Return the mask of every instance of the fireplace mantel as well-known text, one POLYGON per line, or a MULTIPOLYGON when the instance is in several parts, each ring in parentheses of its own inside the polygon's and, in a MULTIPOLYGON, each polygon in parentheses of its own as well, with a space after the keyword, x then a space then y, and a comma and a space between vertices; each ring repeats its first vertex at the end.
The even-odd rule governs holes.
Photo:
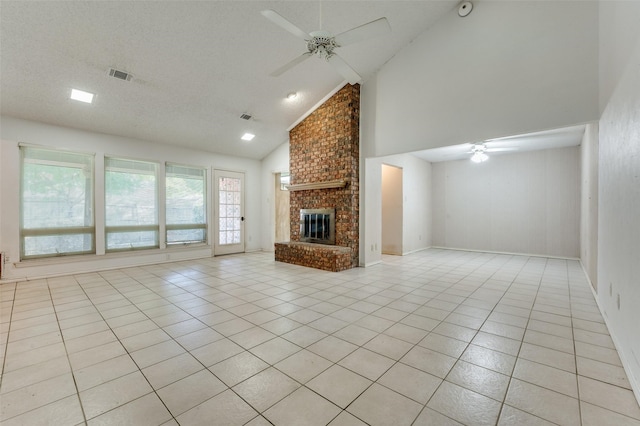
POLYGON ((297 184, 285 185, 289 191, 297 191, 319 189, 342 188, 346 187, 347 181, 345 180, 334 180, 332 181, 327 181, 311 183, 297 184))

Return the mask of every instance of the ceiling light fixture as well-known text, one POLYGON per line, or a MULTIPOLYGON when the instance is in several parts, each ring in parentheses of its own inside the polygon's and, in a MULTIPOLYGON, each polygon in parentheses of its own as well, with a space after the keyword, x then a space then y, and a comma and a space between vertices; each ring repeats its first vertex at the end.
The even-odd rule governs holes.
POLYGON ((490 158, 482 151, 475 151, 471 157, 471 161, 475 163, 479 163, 487 161, 490 158))
POLYGON ((72 89, 70 97, 71 99, 87 103, 92 103, 94 96, 94 94, 80 90, 76 89, 72 89))
POLYGON ((471 158, 471 161, 475 163, 479 163, 487 161, 489 158, 487 154, 486 155, 487 148, 485 144, 483 143, 478 143, 473 145, 473 147, 470 152, 473 154, 471 158))
POLYGON ((255 135, 250 133, 246 133, 240 138, 243 140, 247 141, 251 141, 255 136, 255 135))
POLYGON ((292 100, 296 98, 297 96, 297 92, 292 92, 286 95, 288 96, 286 97, 288 100, 292 100))

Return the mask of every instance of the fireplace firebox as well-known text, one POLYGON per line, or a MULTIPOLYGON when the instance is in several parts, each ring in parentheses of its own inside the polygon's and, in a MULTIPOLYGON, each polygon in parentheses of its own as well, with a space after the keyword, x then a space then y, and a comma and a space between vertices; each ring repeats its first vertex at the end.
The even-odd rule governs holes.
POLYGON ((335 244, 335 209, 300 209, 300 241, 305 242, 325 244, 331 245, 335 244))

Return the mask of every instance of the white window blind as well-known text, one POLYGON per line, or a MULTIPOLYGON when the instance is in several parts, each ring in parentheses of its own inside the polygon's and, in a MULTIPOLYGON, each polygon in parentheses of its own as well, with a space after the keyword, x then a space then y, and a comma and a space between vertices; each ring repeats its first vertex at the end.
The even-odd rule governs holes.
POLYGON ((157 248, 159 244, 157 172, 158 168, 157 163, 106 157, 105 162, 105 221, 106 251, 113 251, 138 249, 145 248, 157 248))
POLYGON ((46 149, 25 146, 21 146, 21 227, 20 231, 21 247, 21 258, 26 259, 30 258, 89 253, 95 253, 95 230, 93 208, 93 171, 94 159, 93 155, 46 149))
POLYGON ((182 244, 206 242, 207 231, 206 212, 206 170, 202 168, 192 167, 173 164, 166 164, 166 238, 167 244, 182 244))

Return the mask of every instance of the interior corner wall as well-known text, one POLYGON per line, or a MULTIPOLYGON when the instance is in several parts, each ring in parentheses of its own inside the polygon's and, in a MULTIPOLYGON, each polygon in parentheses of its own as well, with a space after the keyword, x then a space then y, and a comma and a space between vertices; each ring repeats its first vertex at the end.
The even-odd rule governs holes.
MULTIPOLYGON (((640 340, 638 330, 640 322, 640 215, 640 78, 640 39, 637 35, 637 24, 640 20, 640 8, 636 8, 634 24, 627 27, 629 36, 635 34, 635 48, 617 53, 628 58, 627 65, 608 101, 599 123, 598 254, 597 277, 598 287, 597 300, 637 398, 640 402, 640 340)), ((623 22, 629 22, 626 16, 622 21, 603 22, 604 29, 615 27, 619 29, 623 22)), ((629 43, 616 44, 614 39, 608 49, 620 49, 629 43)), ((603 67, 609 66, 604 60, 603 67)), ((622 38, 625 32, 619 31, 622 38)))
POLYGON ((441 247, 576 258, 579 256, 580 192, 579 151, 578 147, 565 148, 526 152, 513 154, 491 155, 488 161, 477 164, 467 160, 436 163, 432 164, 433 200, 433 245, 441 247))
POLYGON ((580 202, 580 258, 586 273, 593 288, 597 291, 597 260, 598 254, 597 250, 598 238, 598 136, 598 123, 590 123, 586 127, 580 148, 581 197, 580 202))
POLYGON ((368 157, 389 155, 556 128, 598 120, 598 2, 534 1, 478 1, 468 17, 460 18, 455 8, 414 40, 382 67, 373 79, 366 80, 363 88, 362 120, 367 134, 363 139, 368 157))
POLYGON ((381 195, 382 175, 382 163, 402 168, 403 176, 403 237, 402 241, 403 255, 430 247, 432 242, 431 213, 431 163, 409 154, 401 154, 389 156, 365 159, 364 166, 365 173, 364 198, 364 207, 361 211, 361 219, 364 223, 364 235, 360 257, 362 266, 368 266, 381 262, 381 256, 382 238, 381 233, 382 227, 382 199, 381 195))
MULTIPOLYGON (((176 247, 103 255, 88 255, 41 259, 14 264, 20 257, 19 231, 20 227, 19 197, 20 175, 19 142, 48 147, 96 154, 96 158, 107 155, 146 160, 162 163, 169 161, 189 165, 206 167, 210 175, 215 168, 245 173, 245 251, 253 251, 261 249, 261 211, 260 198, 261 166, 259 161, 216 154, 146 141, 90 132, 50 125, 43 123, 1 116, 0 141, 1 158, 0 173, 0 200, 2 213, 0 225, 1 232, 0 249, 9 255, 11 263, 6 265, 4 279, 17 280, 116 268, 171 261, 207 257, 212 255, 212 245, 188 247, 176 247)), ((209 242, 213 239, 212 222, 213 190, 209 187, 209 242)), ((97 184, 94 196, 96 200, 103 199, 104 195, 103 189, 97 184)), ((96 210, 96 226, 101 227, 99 216, 105 216, 96 210)), ((96 164, 96 174, 100 172, 96 164)))
POLYGON ((273 177, 274 173, 285 172, 289 172, 289 141, 283 143, 262 160, 260 178, 261 188, 260 210, 262 213, 260 217, 261 241, 263 251, 273 252, 275 240, 275 200, 276 196, 273 181, 273 177))

